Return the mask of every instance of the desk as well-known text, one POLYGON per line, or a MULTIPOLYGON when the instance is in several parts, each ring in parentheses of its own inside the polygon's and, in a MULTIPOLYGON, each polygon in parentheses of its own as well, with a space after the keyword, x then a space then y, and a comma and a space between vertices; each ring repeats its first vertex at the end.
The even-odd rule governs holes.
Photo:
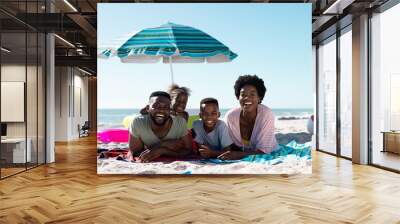
POLYGON ((380 133, 383 133, 383 151, 381 152, 390 152, 398 154, 400 154, 400 131, 385 131, 380 133))
POLYGON ((31 139, 28 138, 27 141, 28 143, 25 152, 25 138, 7 138, 5 139, 1 139, 1 159, 5 159, 7 164, 8 163, 20 163, 31 162, 31 139))

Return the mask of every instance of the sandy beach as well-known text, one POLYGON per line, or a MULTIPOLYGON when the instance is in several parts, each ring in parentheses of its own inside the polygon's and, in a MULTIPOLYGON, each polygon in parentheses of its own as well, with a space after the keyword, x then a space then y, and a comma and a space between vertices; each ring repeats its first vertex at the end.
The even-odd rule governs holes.
POLYGON ((312 174, 312 169, 311 160, 306 157, 298 157, 294 155, 288 155, 288 156, 275 159, 265 163, 238 162, 229 164, 218 164, 195 161, 177 161, 169 163, 154 162, 150 163, 138 163, 115 160, 116 159, 97 159, 97 170, 98 174, 286 174, 290 175, 297 174, 312 174))
POLYGON ((293 140, 294 140, 298 143, 304 143, 312 141, 312 135, 308 132, 307 127, 308 119, 299 119, 285 120, 281 120, 277 119, 275 122, 275 135, 277 140, 279 144, 286 144, 293 140))
POLYGON ((291 133, 308 132, 307 129, 307 119, 299 119, 297 120, 276 120, 275 123, 275 132, 278 133, 286 134, 287 133, 291 133))

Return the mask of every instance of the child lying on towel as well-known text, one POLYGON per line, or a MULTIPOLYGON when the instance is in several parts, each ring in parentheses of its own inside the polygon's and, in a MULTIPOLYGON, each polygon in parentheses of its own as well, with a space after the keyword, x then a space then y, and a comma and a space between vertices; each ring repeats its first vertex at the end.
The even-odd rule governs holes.
POLYGON ((227 151, 230 150, 230 146, 234 143, 233 142, 230 137, 227 126, 223 121, 218 119, 220 116, 218 101, 213 98, 204 98, 200 103, 200 111, 199 115, 202 120, 197 120, 193 122, 193 129, 195 133, 195 141, 199 146, 199 151, 200 155, 204 158, 215 158, 227 151))
MULTIPOLYGON (((174 116, 178 116, 183 117, 186 121, 187 122, 189 118, 189 115, 187 111, 185 111, 188 100, 188 98, 190 95, 190 89, 186 87, 181 87, 175 84, 174 84, 169 87, 168 93, 170 94, 171 98, 171 115, 174 116)), ((147 114, 148 106, 150 105, 147 105, 147 106, 141 109, 140 112, 143 115, 147 114)))

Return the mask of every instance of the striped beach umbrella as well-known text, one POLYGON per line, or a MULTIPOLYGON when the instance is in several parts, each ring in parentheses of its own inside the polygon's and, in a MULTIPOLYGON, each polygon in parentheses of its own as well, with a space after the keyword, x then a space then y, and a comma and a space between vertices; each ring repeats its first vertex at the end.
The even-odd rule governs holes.
POLYGON ((161 61, 170 65, 171 80, 174 84, 172 63, 212 63, 229 62, 236 58, 237 54, 233 53, 228 47, 206 33, 198 29, 188 26, 171 23, 167 23, 159 27, 144 29, 132 36, 122 46, 117 49, 108 48, 104 50, 99 54, 99 58, 108 58, 114 56, 118 56, 123 63, 156 63, 161 61))

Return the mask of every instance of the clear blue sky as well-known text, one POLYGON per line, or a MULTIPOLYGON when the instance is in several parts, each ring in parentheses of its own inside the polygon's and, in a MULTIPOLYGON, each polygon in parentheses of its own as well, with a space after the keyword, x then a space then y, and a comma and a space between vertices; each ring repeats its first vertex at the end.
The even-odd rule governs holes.
MULTIPOLYGON (((197 108, 201 99, 207 97, 214 97, 218 99, 221 108, 231 108, 239 105, 234 95, 233 86, 238 76, 244 74, 255 74, 262 78, 266 84, 267 94, 262 103, 272 108, 313 108, 311 18, 311 4, 266 4, 262 3, 226 4, 128 4, 104 3, 98 5, 98 47, 117 45, 128 39, 130 33, 151 27, 156 27, 169 22, 195 27, 207 33, 226 45, 239 56, 230 63, 205 64, 173 64, 175 82, 180 85, 189 87, 192 91, 187 108, 197 108)), ((140 108, 147 104, 149 93, 158 90, 166 90, 170 83, 170 74, 169 65, 161 63, 151 64, 136 64, 122 63, 115 57, 107 60, 98 58, 98 108, 140 108)))

